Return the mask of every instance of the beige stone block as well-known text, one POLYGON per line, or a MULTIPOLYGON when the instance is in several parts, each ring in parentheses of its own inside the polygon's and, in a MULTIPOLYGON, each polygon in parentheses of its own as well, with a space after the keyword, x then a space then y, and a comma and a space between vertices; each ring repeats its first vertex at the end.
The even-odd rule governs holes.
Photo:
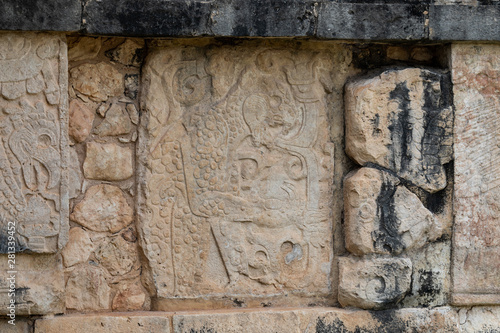
POLYGON ((88 136, 90 134, 95 116, 95 112, 91 109, 89 105, 77 99, 75 99, 70 102, 69 111, 69 127, 68 131, 70 136, 73 138, 76 143, 84 141, 88 136))
POLYGON ((69 315, 36 320, 35 325, 35 333, 71 332, 72 333, 108 333, 113 332, 160 333, 170 333, 170 318, 156 313, 143 313, 124 314, 126 313, 112 314, 74 315, 69 315))
POLYGON ((106 273, 101 267, 85 263, 74 267, 69 273, 66 285, 66 308, 70 310, 76 310, 80 312, 87 312, 109 310, 111 306, 111 289, 108 285, 106 278, 106 273))
POLYGON ((0 148, 0 228, 4 241, 0 247, 1 254, 9 252, 7 241, 10 236, 15 243, 16 251, 28 250, 38 253, 53 253, 62 248, 67 241, 69 200, 68 195, 67 152, 68 123, 67 108, 67 66, 66 43, 64 35, 3 32, 0 35, 0 83, 1 87, 0 108, 2 112, 0 137, 2 144, 0 148))
POLYGON ((339 260, 339 292, 338 299, 342 306, 353 306, 366 309, 377 309, 389 307, 402 300, 410 288, 412 271, 412 265, 410 259, 394 258, 375 258, 361 259, 342 257, 339 260))
POLYGON ((14 261, 9 261, 6 255, 0 256, 0 315, 4 315, 8 314, 8 307, 11 299, 9 295, 13 282, 17 290, 14 296, 16 304, 16 316, 34 315, 55 314, 63 313, 65 309, 64 302, 65 289, 64 288, 64 276, 61 256, 57 255, 45 254, 32 255, 17 253, 15 257, 14 261))
POLYGON ((95 133, 100 136, 113 136, 127 134, 132 130, 132 124, 128 113, 123 106, 114 103, 106 113, 104 121, 99 124, 95 129, 95 133))
POLYGON ((74 38, 68 39, 68 55, 69 61, 91 60, 96 58, 98 54, 101 49, 102 43, 101 37, 78 37, 74 38))
POLYGON ((77 264, 86 262, 94 248, 94 245, 90 237, 89 233, 81 228, 75 227, 70 229, 69 234, 69 239, 68 243, 61 253, 63 258, 64 266, 69 267, 73 266, 77 264))
POLYGON ((113 311, 128 311, 141 310, 145 304, 147 296, 145 291, 140 282, 141 281, 137 281, 133 283, 126 283, 121 286, 113 299, 112 306, 113 311))
POLYGON ((129 148, 119 146, 115 144, 103 144, 92 142, 88 142, 87 147, 86 156, 83 167, 85 177, 91 179, 116 181, 129 179, 133 174, 133 157, 132 150, 129 148))
POLYGON ((346 115, 346 153, 361 165, 373 163, 393 171, 400 177, 432 193, 444 189, 447 183, 443 165, 452 160, 452 116, 451 85, 447 75, 433 71, 415 68, 399 70, 388 70, 374 77, 355 80, 346 85, 345 95, 346 115))
POLYGON ((293 51, 282 47, 269 48, 252 45, 222 49, 172 46, 153 50, 143 71, 143 112, 139 177, 145 181, 140 186, 140 241, 159 298, 184 298, 219 297, 229 294, 253 297, 291 293, 322 296, 330 293, 331 249, 331 207, 334 154, 327 125, 327 91, 320 77, 331 77, 335 71, 331 59, 338 57, 328 50, 308 48, 293 51))
POLYGON ((432 213, 424 207, 419 198, 400 183, 397 178, 384 171, 367 167, 356 170, 347 175, 344 181, 344 208, 346 248, 353 254, 360 255, 373 253, 386 254, 398 254, 405 250, 424 246, 428 241, 432 241, 440 237, 443 231, 432 213))
POLYGON ((74 221, 89 229, 94 231, 115 233, 127 226, 133 221, 133 209, 128 203, 121 189, 115 186, 105 184, 101 184, 90 187, 87 191, 83 200, 76 205, 70 217, 72 221, 74 221))
POLYGON ((30 328, 31 323, 28 319, 20 317, 16 317, 13 322, 11 318, 4 319, 0 319, 0 332, 5 333, 32 333, 31 326, 30 328), (8 322, 10 321, 11 323, 8 322))
POLYGON ((489 332, 494 333, 500 331, 500 307, 495 307, 481 307, 463 308, 458 310, 458 313, 460 325, 460 332, 463 333, 489 332))
POLYGON ((117 69, 110 64, 105 62, 101 62, 97 64, 83 64, 70 70, 70 85, 78 92, 86 96, 96 102, 101 102, 105 101, 110 97, 114 97, 123 94, 124 90, 124 79, 117 69))
POLYGON ((177 333, 200 332, 268 333, 307 333, 340 332, 344 333, 367 332, 436 332, 445 333, 458 332, 458 321, 456 312, 449 308, 430 309, 406 309, 377 311, 351 310, 332 308, 273 310, 251 310, 243 311, 173 314, 173 331, 177 333))
POLYGON ((454 145, 455 163, 454 205, 455 219, 452 254, 453 252, 453 289, 452 302, 458 305, 489 304, 500 304, 500 177, 500 167, 496 161, 500 158, 499 114, 500 106, 500 45, 452 45, 452 76, 454 85, 455 119, 455 140, 454 145))
POLYGON ((95 252, 95 259, 113 276, 122 276, 130 272, 134 269, 140 269, 138 254, 137 244, 133 242, 129 242, 120 235, 117 236, 111 237, 101 244, 101 245, 95 252))
POLYGON ((145 55, 145 44, 143 40, 135 39, 127 39, 118 46, 112 50, 106 52, 106 56, 108 56, 111 60, 127 66, 131 66, 140 67, 141 64, 145 55))

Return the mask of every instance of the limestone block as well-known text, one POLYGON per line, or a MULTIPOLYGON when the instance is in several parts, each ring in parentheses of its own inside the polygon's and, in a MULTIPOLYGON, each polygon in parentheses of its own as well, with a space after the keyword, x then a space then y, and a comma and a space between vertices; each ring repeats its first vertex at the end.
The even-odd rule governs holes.
POLYGON ((84 141, 88 136, 90 134, 95 116, 95 112, 91 109, 89 105, 77 99, 75 99, 70 102, 69 111, 69 127, 68 131, 70 136, 78 143, 84 141))
POLYGON ((334 70, 331 61, 335 56, 327 50, 306 49, 296 50, 246 46, 217 49, 172 46, 153 50, 143 71, 144 84, 141 126, 139 178, 145 180, 140 189, 140 241, 159 297, 194 297, 232 295, 274 295, 288 292, 326 294, 330 289, 331 209, 334 157, 327 126, 325 87, 319 79, 323 73, 330 78, 334 70))
POLYGON ((68 194, 70 199, 76 198, 81 192, 83 175, 81 170, 81 166, 77 152, 74 148, 70 148, 68 156, 69 159, 68 164, 68 194))
POLYGON ((68 55, 69 61, 91 60, 97 57, 102 45, 101 37, 78 37, 73 40, 69 39, 68 42, 68 55))
POLYGON ((16 316, 31 315, 57 314, 63 313, 65 309, 64 298, 65 293, 62 260, 59 255, 47 254, 30 255, 26 254, 16 254, 14 262, 9 260, 6 255, 0 256, 0 315, 6 315, 8 310, 7 307, 10 303, 9 290, 11 286, 11 282, 15 281, 15 286, 17 289, 15 293, 16 311, 16 316), (14 267, 9 266, 13 263, 14 267), (13 275, 15 279, 11 279, 13 275))
POLYGON ((145 44, 143 40, 135 39, 126 39, 125 41, 115 48, 106 52, 106 56, 107 56, 113 61, 128 66, 140 67, 144 58, 145 54, 145 44))
POLYGON ((345 95, 346 115, 346 150, 349 156, 362 165, 373 163, 393 171, 400 177, 432 193, 443 189, 446 185, 446 177, 443 165, 452 160, 452 130, 453 118, 451 94, 451 86, 448 76, 439 72, 415 68, 399 70, 388 70, 375 77, 356 80, 346 85, 345 95))
POLYGON ((371 332, 396 332, 400 333, 421 332, 458 332, 458 320, 456 312, 449 308, 444 307, 432 309, 408 309, 373 311, 359 310, 349 310, 334 308, 299 309, 281 310, 256 310, 221 312, 173 314, 173 332, 178 333, 202 332, 253 333, 318 333, 337 332, 348 333, 371 332))
POLYGON ((2 241, 0 253, 8 253, 7 240, 11 235, 16 243, 16 251, 28 250, 39 253, 52 253, 63 247, 67 240, 68 226, 68 211, 67 138, 68 134, 67 121, 67 59, 65 38, 59 35, 3 32, 0 36, 0 116, 0 226, 2 241), (10 235, 7 231, 9 227, 14 228, 15 223, 15 230, 10 235))
POLYGON ((141 285, 140 281, 129 284, 125 284, 121 286, 119 290, 115 296, 112 303, 112 309, 115 311, 126 311, 141 310, 143 307, 147 297, 143 287, 141 285))
POLYGON ((114 236, 102 243, 100 247, 96 250, 95 255, 96 260, 113 276, 121 276, 128 273, 134 269, 138 269, 140 266, 136 243, 129 242, 120 236, 114 236))
POLYGON ((121 106, 117 104, 113 104, 110 108, 106 113, 104 121, 95 129, 95 133, 100 136, 114 136, 118 135, 127 134, 132 130, 132 126, 130 118, 127 111, 121 106))
POLYGON ((471 308, 463 308, 459 310, 460 332, 463 333, 490 332, 493 333, 500 331, 500 307, 473 307, 471 308))
POLYGON ((32 331, 30 325, 30 321, 25 318, 16 317, 14 321, 13 322, 10 318, 4 319, 0 319, 0 331, 3 333, 32 333, 32 331), (9 322, 10 321, 14 324, 10 324, 9 322))
POLYGON ((87 264, 82 264, 75 267, 69 274, 66 285, 66 308, 72 310, 77 310, 83 312, 106 310, 110 309, 111 303, 111 289, 108 285, 105 272, 101 267, 87 264))
POLYGON ((88 142, 86 146, 87 150, 86 156, 83 167, 85 177, 91 179, 116 181, 129 179, 133 174, 133 157, 132 150, 129 148, 119 146, 115 144, 103 144, 92 142, 88 142))
POLYGON ((88 97, 95 102, 101 102, 105 101, 110 97, 118 96, 124 93, 124 80, 123 75, 118 72, 118 70, 108 63, 101 62, 97 64, 83 64, 70 70, 70 85, 78 92, 88 97))
POLYGON ((454 86, 454 98, 456 111, 455 130, 455 169, 454 202, 455 221, 453 240, 453 289, 452 302, 458 305, 489 304, 500 304, 500 164, 496 162, 500 157, 500 136, 499 132, 500 116, 498 110, 500 110, 500 45, 453 45, 452 50, 452 75, 454 86))
POLYGON ((440 237, 442 232, 433 214, 425 208, 417 196, 402 185, 399 185, 399 180, 385 171, 365 167, 350 173, 344 180, 344 208, 346 248, 352 253, 358 255, 373 253, 385 254, 383 253, 397 254, 406 249, 423 247, 427 241, 434 240, 440 237))
POLYGON ((73 266, 77 264, 86 262, 94 248, 94 244, 93 244, 89 234, 81 228, 75 227, 70 229, 69 234, 69 239, 68 243, 61 253, 63 258, 64 266, 69 267, 73 266))
POLYGON ((366 309, 377 309, 389 307, 402 300, 410 288, 412 271, 412 265, 409 259, 394 258, 386 259, 379 258, 363 259, 359 260, 353 258, 343 257, 339 259, 339 293, 338 297, 339 301, 342 306, 353 306, 366 309))
POLYGON ((153 313, 131 313, 126 315, 106 314, 78 315, 70 315, 54 317, 55 318, 40 319, 35 322, 35 333, 71 332, 74 333, 108 333, 112 332, 157 333, 170 333, 170 318, 153 313))
POLYGON ((130 224, 133 220, 133 210, 127 201, 121 189, 115 186, 105 184, 101 184, 90 187, 87 191, 83 200, 76 205, 70 217, 72 221, 74 221, 89 229, 94 231, 115 233, 130 224))

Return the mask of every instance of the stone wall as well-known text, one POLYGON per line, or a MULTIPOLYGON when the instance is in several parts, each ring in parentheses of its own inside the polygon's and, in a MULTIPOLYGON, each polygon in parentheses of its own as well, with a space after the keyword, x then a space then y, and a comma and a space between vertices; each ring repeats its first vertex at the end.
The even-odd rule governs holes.
MULTIPOLYGON (((380 36, 369 26, 390 16, 401 18, 405 10, 425 9, 424 21, 439 12, 449 15, 464 8, 448 1, 432 4, 380 3, 367 21, 363 35, 357 26, 338 35, 339 12, 328 8, 333 5, 356 13, 367 6, 357 2, 288 6, 300 12, 311 5, 312 16, 303 20, 304 36, 325 37, 329 40, 277 38, 218 38, 222 36, 300 37, 294 24, 282 35, 241 19, 241 34, 227 30, 232 2, 216 7, 212 1, 190 3, 201 12, 210 9, 210 38, 143 38, 156 30, 144 23, 140 31, 133 23, 126 29, 104 10, 110 3, 89 1, 78 9, 87 30, 76 33, 63 25, 79 25, 69 14, 57 32, 0 32, 0 268, 0 332, 497 332, 500 328, 500 236, 496 162, 498 158, 497 121, 500 104, 500 44, 483 42, 497 39, 495 27, 478 42, 467 33, 468 42, 428 43, 447 35, 427 23, 422 36, 413 34, 421 17, 415 14, 397 31, 380 36), (403 32, 419 42, 401 42, 403 32), (105 25, 98 15, 106 15, 114 25, 105 25)), ((497 4, 473 4, 475 10, 496 10, 497 4)), ((187 16, 183 11, 173 12, 172 20, 187 16)), ((203 27, 192 22, 192 36, 203 27)), ((125 1, 119 6, 140 10, 125 1)))

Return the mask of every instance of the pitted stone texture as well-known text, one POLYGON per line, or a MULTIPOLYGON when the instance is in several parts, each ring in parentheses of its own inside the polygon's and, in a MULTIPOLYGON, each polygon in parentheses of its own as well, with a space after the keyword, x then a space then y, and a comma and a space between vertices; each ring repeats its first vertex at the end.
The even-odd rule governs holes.
POLYGON ((67 121, 67 67, 66 44, 64 36, 45 34, 23 33, 9 33, 1 32, 0 37, 0 133, 0 226, 2 242, 0 248, 0 253, 7 253, 7 238, 12 235, 7 234, 8 222, 16 222, 16 252, 27 250, 39 253, 53 253, 62 248, 67 241, 68 225, 68 209, 67 138, 68 134, 67 121))
POLYGON ((443 165, 452 160, 452 116, 451 85, 447 74, 416 68, 410 68, 401 70, 388 70, 375 77, 353 81, 346 86, 345 102, 346 106, 346 150, 349 156, 362 165, 373 163, 393 171, 399 176, 432 193, 444 189, 447 183, 443 165))
POLYGON ((61 316, 52 318, 40 319, 35 322, 35 333, 71 332, 74 333, 108 333, 112 332, 161 333, 170 333, 170 318, 157 313, 144 313, 116 314, 71 315, 61 316))
POLYGON ((75 227, 70 229, 69 234, 69 239, 68 243, 62 252, 63 261, 65 267, 69 267, 81 263, 86 262, 94 248, 94 245, 87 231, 86 231, 81 228, 75 227))
POLYGON ((80 264, 82 265, 75 266, 69 274, 66 285, 66 308, 70 310, 77 310, 81 312, 86 312, 103 310, 107 310, 111 308, 111 290, 107 283, 106 277, 106 273, 101 267, 87 264, 80 264))
POLYGON ((89 105, 77 99, 70 101, 69 112, 69 134, 74 140, 77 143, 84 141, 88 136, 90 134, 95 116, 95 112, 91 109, 89 105))
POLYGON ((83 167, 85 177, 89 179, 104 180, 114 181, 125 180, 129 178, 133 175, 133 157, 132 150, 129 148, 119 146, 115 144, 102 144, 94 142, 88 142, 87 145, 86 156, 83 167))
POLYGON ((345 50, 338 46, 322 49, 267 48, 257 43, 250 43, 242 46, 222 48, 187 47, 174 45, 153 50, 143 71, 144 84, 140 166, 139 176, 146 181, 140 187, 140 229, 141 240, 158 296, 162 298, 216 296, 231 294, 251 296, 282 294, 288 292, 324 295, 330 291, 331 206, 334 156, 327 127, 325 86, 334 73, 333 62, 338 62, 338 70, 346 71, 346 64, 338 60, 345 50))
POLYGON ((105 101, 110 97, 118 96, 122 94, 124 90, 124 80, 123 75, 118 72, 118 70, 108 63, 101 62, 97 64, 83 64, 70 70, 70 84, 73 89, 82 94, 88 97, 95 102, 101 102, 105 101))
POLYGON ((130 272, 134 269, 139 269, 140 267, 136 243, 126 241, 121 235, 108 238, 95 252, 96 261, 100 263, 112 276, 122 276, 130 272))
POLYGON ((128 113, 125 109, 125 105, 113 104, 107 112, 106 112, 104 121, 95 128, 95 133, 100 136, 113 136, 127 134, 132 130, 132 124, 128 113))
POLYGON ((306 309, 243 311, 223 312, 213 313, 173 314, 173 329, 175 333, 207 332, 252 333, 319 333, 340 332, 344 333, 381 332, 385 333, 394 332, 408 333, 413 332, 458 332, 458 322, 456 312, 449 308, 384 310, 380 311, 350 310, 331 308, 318 308, 314 309, 306 309))
POLYGON ((500 117, 500 45, 460 45, 452 45, 452 72, 456 113, 455 128, 455 171, 454 204, 455 216, 453 254, 453 291, 452 302, 458 305, 489 304, 500 304, 500 163, 500 137, 499 133, 500 117))
POLYGON ((342 306, 353 306, 366 309, 378 309, 390 307, 404 298, 405 294, 409 291, 411 282, 412 265, 410 260, 397 258, 385 259, 373 258, 360 260, 353 258, 343 257, 339 259, 339 293, 338 297, 339 301, 342 306))
POLYGON ((397 254, 407 249, 422 247, 426 242, 435 240, 441 236, 442 232, 433 214, 425 208, 416 195, 412 193, 402 185, 399 185, 399 180, 386 172, 371 168, 362 168, 347 175, 344 181, 344 207, 346 248, 353 254, 362 255, 372 253, 387 254, 397 254))
POLYGON ((458 313, 460 324, 460 333, 477 333, 479 332, 492 333, 500 332, 500 307, 474 307, 470 308, 464 308, 460 309, 458 313))
POLYGON ((8 261, 7 255, 0 256, 0 315, 7 315, 8 307, 10 300, 8 296, 10 284, 8 278, 13 274, 15 275, 15 286, 17 289, 15 297, 16 305, 16 316, 55 314, 59 314, 65 311, 64 295, 65 293, 62 260, 59 255, 47 254, 27 255, 29 254, 16 254, 15 259, 15 265, 14 269, 16 273, 7 273, 13 269, 8 265, 12 263, 8 261))
POLYGON ((92 186, 88 189, 83 200, 76 205, 70 217, 72 221, 74 221, 89 229, 94 231, 115 233, 130 224, 133 220, 133 210, 127 201, 121 189, 115 186, 104 184, 92 186))

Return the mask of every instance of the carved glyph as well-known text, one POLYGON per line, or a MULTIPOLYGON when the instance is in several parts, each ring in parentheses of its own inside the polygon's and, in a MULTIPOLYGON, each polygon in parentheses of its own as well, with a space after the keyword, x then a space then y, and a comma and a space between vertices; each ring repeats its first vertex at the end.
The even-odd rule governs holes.
POLYGON ((326 114, 325 89, 318 77, 321 70, 330 69, 325 52, 306 50, 295 51, 249 47, 239 47, 214 50, 208 48, 172 47, 167 49, 156 49, 148 58, 144 73, 143 109, 146 117, 142 120, 140 177, 145 180, 139 208, 141 239, 158 295, 162 297, 189 296, 224 293, 266 295, 285 291, 314 292, 329 292, 331 226, 329 205, 333 172, 333 146, 329 141, 326 114))
MULTIPOLYGON (((0 179, 0 222, 2 233, 6 235, 7 223, 11 221, 17 223, 17 251, 27 250, 44 253, 53 252, 63 247, 67 240, 68 224, 68 206, 66 164, 67 110, 67 73, 66 42, 58 36, 43 34, 31 34, 1 33, 0 38, 0 168, 2 175, 0 179)), ((2 246, 2 253, 7 252, 7 248, 2 246)))

